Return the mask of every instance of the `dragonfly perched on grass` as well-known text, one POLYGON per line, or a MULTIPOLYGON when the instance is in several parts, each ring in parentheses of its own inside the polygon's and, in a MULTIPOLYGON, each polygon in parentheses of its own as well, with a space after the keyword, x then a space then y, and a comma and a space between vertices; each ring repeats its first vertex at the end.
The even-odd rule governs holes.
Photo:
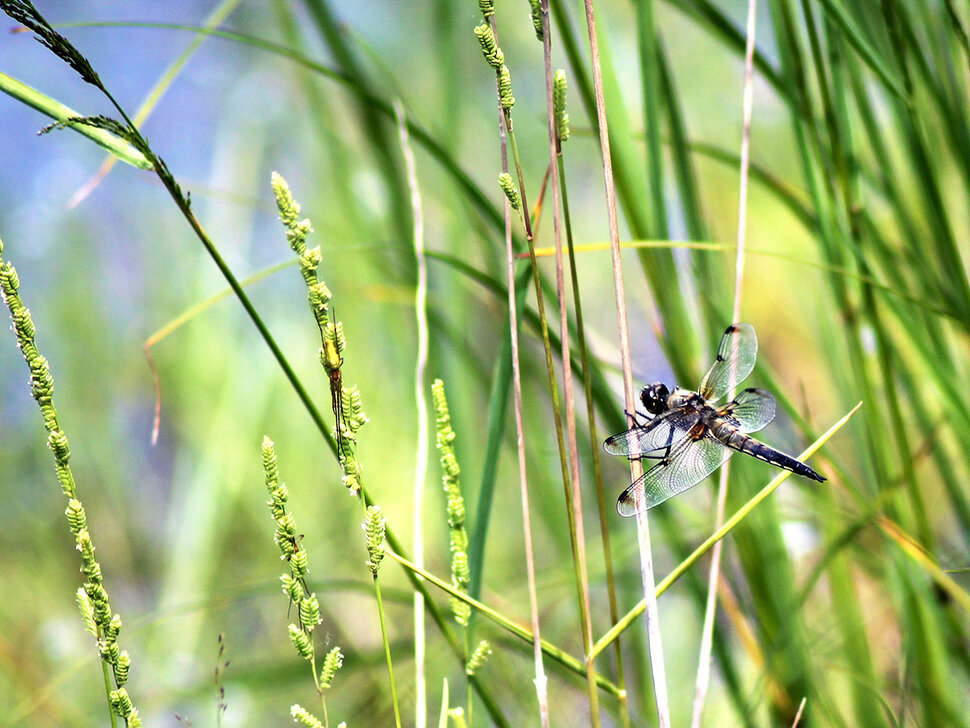
POLYGON ((646 421, 608 438, 604 444, 608 453, 634 459, 648 459, 658 461, 619 496, 616 509, 620 515, 628 517, 657 505, 697 484, 720 466, 736 451, 750 455, 776 466, 819 482, 826 479, 806 464, 749 436, 763 428, 775 417, 775 399, 769 392, 754 388, 745 389, 732 401, 722 406, 716 404, 752 373, 757 355, 757 339, 754 328, 750 324, 738 323, 728 327, 721 340, 716 360, 702 380, 696 391, 676 387, 671 391, 664 383, 655 383, 642 388, 640 399, 648 415, 646 421))

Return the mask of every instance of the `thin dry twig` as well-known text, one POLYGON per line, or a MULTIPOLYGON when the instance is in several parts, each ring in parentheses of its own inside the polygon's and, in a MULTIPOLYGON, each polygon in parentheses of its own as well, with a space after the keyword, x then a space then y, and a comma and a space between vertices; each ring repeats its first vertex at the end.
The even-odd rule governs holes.
MULTIPOLYGON (((744 271, 750 138, 750 131, 753 103, 753 55, 755 43, 756 13, 756 0, 748 0, 747 37, 743 94, 743 129, 740 159, 739 203, 736 258, 736 271, 732 323, 740 321, 744 271)), ((714 618, 716 609, 717 591, 723 542, 719 540, 713 548, 697 673, 691 723, 692 728, 699 728, 706 698, 709 687, 714 618)), ((720 528, 724 521, 730 469, 728 460, 720 470, 715 523, 715 529, 720 528)), ((729 401, 735 397, 735 388, 733 385, 727 395, 729 401)))
MULTIPOLYGON (((549 0, 541 0, 543 27, 543 49, 548 125, 551 185, 553 201, 553 220, 555 255, 555 270, 561 334, 561 352, 570 483, 573 495, 572 503, 576 537, 576 556, 579 565, 580 581, 579 588, 583 621, 582 632, 584 654, 588 654, 593 641, 590 605, 589 584, 585 546, 585 533, 582 508, 578 446, 575 417, 575 401, 571 363, 571 352, 563 261, 562 228, 558 157, 561 150, 554 108, 554 96, 549 17, 549 0)), ((586 662, 591 721, 594 727, 600 724, 594 661, 589 658, 586 662)))
MULTIPOLYGON (((584 0, 590 51, 605 187, 618 324, 618 330, 628 426, 633 426, 634 420, 630 413, 635 412, 635 403, 627 317, 620 251, 615 189, 613 175, 595 18, 592 0, 584 0)), ((656 597, 647 515, 645 511, 637 514, 638 542, 640 546, 641 572, 646 609, 646 618, 650 661, 660 728, 669 728, 670 718, 659 619, 656 597)), ((631 460, 632 477, 635 481, 643 473, 640 460, 631 460)))
MULTIPOLYGON (((510 328, 514 405, 517 439, 517 452, 523 525, 523 533, 533 641, 535 672, 534 680, 539 708, 541 725, 545 728, 550 728, 547 680, 544 670, 538 612, 533 542, 532 538, 522 410, 522 397, 517 307, 515 297, 515 257, 512 241, 512 209, 507 196, 504 203, 505 226, 505 237, 507 260, 507 282, 510 328)), ((498 108, 501 160, 503 173, 509 173, 506 120, 500 102, 498 108)), ((489 19, 494 34, 495 30, 494 16, 489 19)), ((523 196, 523 209, 527 209, 523 196)))
MULTIPOLYGON (((736 271, 732 323, 740 321, 745 256, 746 216, 749 171, 750 129, 753 105, 753 55, 755 44, 756 14, 756 0, 748 0, 747 36, 743 93, 743 129, 740 159, 739 203, 736 256, 736 271)), ((699 728, 706 698, 709 687, 714 618, 716 609, 717 591, 723 542, 719 540, 713 548, 697 673, 691 723, 692 728, 699 728)), ((730 469, 730 460, 721 467, 716 510, 715 529, 720 528, 724 521, 730 469)), ((733 385, 727 396, 729 402, 736 395, 733 385)))

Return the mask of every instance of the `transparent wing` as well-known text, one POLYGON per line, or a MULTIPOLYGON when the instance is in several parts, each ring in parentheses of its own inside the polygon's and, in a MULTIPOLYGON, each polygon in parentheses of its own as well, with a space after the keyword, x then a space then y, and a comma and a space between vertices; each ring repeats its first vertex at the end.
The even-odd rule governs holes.
POLYGON ((672 448, 668 456, 659 462, 631 485, 618 497, 617 510, 621 516, 628 517, 657 505, 695 485, 715 470, 734 453, 712 438, 706 437, 698 440, 684 438, 672 448))
POLYGON ((643 425, 637 425, 630 429, 607 438, 604 443, 605 450, 612 455, 621 455, 634 459, 643 457, 652 458, 661 458, 666 456, 671 447, 684 438, 700 417, 697 411, 685 412, 675 409, 661 414, 643 425), (652 451, 659 451, 659 454, 648 454, 652 451))
POLYGON ((714 402, 724 397, 730 389, 746 379, 753 369, 757 355, 757 337, 752 325, 744 323, 736 323, 726 330, 720 343, 716 360, 702 380, 698 392, 707 400, 714 402))
POLYGON ((749 388, 741 392, 734 400, 719 411, 718 416, 726 419, 739 428, 742 432, 749 433, 756 432, 762 429, 774 419, 775 413, 775 400, 772 394, 762 389, 749 388))

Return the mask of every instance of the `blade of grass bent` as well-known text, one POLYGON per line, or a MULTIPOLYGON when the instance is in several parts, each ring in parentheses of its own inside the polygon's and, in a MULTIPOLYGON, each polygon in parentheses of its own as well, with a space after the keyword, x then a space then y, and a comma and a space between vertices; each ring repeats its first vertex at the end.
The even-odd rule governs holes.
MULTIPOLYGON (((300 53, 280 44, 242 33, 174 23, 102 22, 73 23, 73 27, 96 27, 157 28, 172 29, 212 36, 245 44, 285 58, 346 87, 364 102, 389 119, 394 119, 392 104, 344 73, 309 59, 300 53)), ((503 227, 502 214, 485 193, 461 167, 444 145, 438 142, 433 135, 416 122, 408 119, 408 130, 414 141, 422 146, 443 168, 452 177, 477 210, 496 230, 501 231, 503 227)))
MULTIPOLYGON (((85 115, 78 112, 35 89, 0 71, 0 90, 23 103, 57 121, 63 122, 71 118, 83 117, 85 115)), ((87 137, 117 158, 134 167, 144 170, 152 170, 152 164, 144 155, 129 143, 104 130, 89 125, 72 123, 65 126, 76 132, 87 137)))

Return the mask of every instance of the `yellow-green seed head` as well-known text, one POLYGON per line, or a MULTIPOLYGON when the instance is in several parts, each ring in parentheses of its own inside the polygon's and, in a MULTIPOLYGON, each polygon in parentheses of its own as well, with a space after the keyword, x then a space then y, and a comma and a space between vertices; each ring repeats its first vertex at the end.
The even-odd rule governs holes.
POLYGON ((324 724, 304 708, 298 704, 293 704, 290 709, 291 717, 297 722, 309 728, 324 728, 324 724))
POLYGON ((68 503, 65 513, 68 519, 72 532, 76 534, 80 531, 86 528, 86 515, 81 502, 76 499, 71 498, 68 503))
POLYGON ((367 565, 376 579, 380 563, 384 556, 385 519, 379 506, 371 505, 367 509, 365 520, 363 525, 366 536, 366 542, 369 558, 367 565))
POLYGON ((483 666, 485 662, 492 652, 490 645, 487 641, 482 640, 476 648, 469 659, 466 668, 466 674, 472 675, 483 666))
POLYGON ((504 65, 504 54, 497 44, 491 27, 487 24, 483 24, 474 28, 474 32, 478 39, 482 48, 484 59, 497 71, 504 65))
POLYGON ((130 669, 130 664, 131 662, 129 653, 126 651, 122 651, 119 656, 117 664, 114 667, 114 675, 116 684, 120 686, 124 685, 127 681, 130 669))
POLYGON ((330 688, 335 675, 343 663, 343 655, 339 647, 335 647, 330 650, 325 659, 321 672, 320 681, 323 688, 330 688))
POLYGON ((271 176, 271 186, 273 190, 279 212, 280 218, 285 226, 290 227, 295 224, 299 216, 301 210, 299 204, 294 201, 289 186, 283 177, 274 171, 271 176))
POLYGON ((309 660, 313 658, 313 651, 312 642, 307 634, 296 625, 290 624, 288 627, 288 633, 292 643, 299 654, 305 659, 309 660))
POLYGON ((109 691, 109 700, 116 714, 124 718, 130 714, 133 708, 131 700, 125 688, 109 691))
POLYGON ((63 463, 67 463, 70 458, 70 450, 67 438, 63 431, 56 430, 50 433, 48 440, 49 446, 58 462, 63 463))
POLYGON ((564 69, 560 69, 555 72, 554 79, 554 116, 556 123, 557 134, 560 142, 567 141, 569 134, 569 115, 565 112, 567 83, 564 69))
POLYGON ((311 632, 321 621, 319 605, 316 595, 312 594, 300 602, 300 617, 302 625, 307 632, 311 632))
POLYGON ((104 637, 109 640, 115 640, 120 632, 122 625, 122 621, 120 615, 116 613, 113 615, 111 620, 104 631, 104 637))
POLYGON ((308 555, 306 549, 300 549, 291 556, 290 561, 291 574, 298 578, 304 577, 308 572, 308 555))
POLYGON ((261 448, 262 462, 264 473, 265 483, 271 492, 275 487, 279 478, 278 466, 274 443, 268 436, 264 436, 261 448))
POLYGON ((111 665, 115 665, 120 657, 120 649, 116 641, 99 640, 99 650, 101 658, 103 661, 111 665))
POLYGON ((76 599, 86 631, 93 636, 97 634, 97 628, 95 620, 94 609, 90 598, 83 588, 79 588, 76 593, 76 599))
POLYGON ((543 39, 543 20, 540 0, 529 0, 532 21, 536 37, 541 42, 543 39))
POLYGON ((521 203, 519 192, 511 176, 508 172, 504 172, 499 175, 498 181, 500 187, 508 199, 511 207, 516 210, 520 209, 521 203))
POLYGON ((515 105, 515 99, 512 93, 512 88, 510 72, 507 66, 502 64, 498 74, 498 88, 501 107, 505 110, 509 110, 515 105))

